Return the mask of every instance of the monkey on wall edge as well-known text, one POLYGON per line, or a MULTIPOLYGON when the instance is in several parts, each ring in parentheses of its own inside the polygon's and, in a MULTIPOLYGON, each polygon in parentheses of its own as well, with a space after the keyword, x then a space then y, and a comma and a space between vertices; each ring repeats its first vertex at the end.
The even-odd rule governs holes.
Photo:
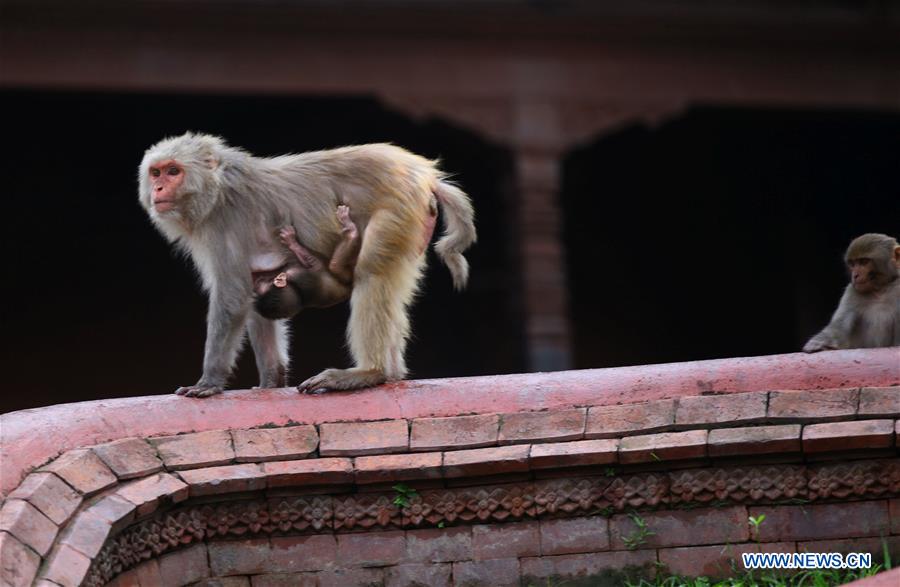
POLYGON ((154 225, 172 244, 192 258, 209 298, 203 372, 196 384, 176 389, 179 396, 206 397, 223 391, 246 333, 253 349, 262 387, 285 386, 288 363, 288 322, 268 320, 252 310, 254 272, 272 270, 284 264, 287 251, 275 241, 273 227, 292 225, 300 242, 322 258, 331 258, 341 239, 341 225, 333 212, 340 205, 348 206, 363 238, 354 273, 347 338, 354 365, 348 369, 327 369, 301 383, 300 391, 356 389, 406 377, 405 351, 410 331, 408 310, 418 288, 425 263, 424 251, 434 227, 437 207, 441 208, 445 230, 434 249, 451 272, 455 288, 462 289, 468 280, 468 265, 462 254, 476 239, 473 205, 464 192, 450 182, 434 162, 389 144, 373 144, 266 158, 227 145, 221 138, 205 134, 190 133, 161 140, 146 151, 138 170, 139 199, 154 225))
POLYGON ((887 347, 900 345, 900 246, 895 238, 883 234, 869 233, 858 237, 851 242, 845 254, 845 260, 851 279, 829 324, 806 343, 802 350, 809 353, 832 349, 887 347))

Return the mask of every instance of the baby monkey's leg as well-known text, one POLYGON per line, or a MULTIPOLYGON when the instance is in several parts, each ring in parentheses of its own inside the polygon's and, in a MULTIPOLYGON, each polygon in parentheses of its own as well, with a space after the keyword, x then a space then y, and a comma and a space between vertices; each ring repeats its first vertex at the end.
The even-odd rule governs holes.
POLYGON ((341 225, 342 239, 337 246, 329 263, 329 270, 338 280, 347 285, 352 283, 354 271, 360 249, 360 241, 356 224, 349 218, 350 211, 348 206, 342 205, 337 208, 337 216, 341 225))

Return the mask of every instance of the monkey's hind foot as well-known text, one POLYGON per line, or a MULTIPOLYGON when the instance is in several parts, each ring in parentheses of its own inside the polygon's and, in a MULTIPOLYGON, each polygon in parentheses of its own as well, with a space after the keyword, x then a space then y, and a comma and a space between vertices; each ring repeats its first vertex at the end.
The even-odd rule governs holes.
POLYGON ((174 392, 178 395, 189 397, 203 398, 222 393, 223 388, 219 386, 204 385, 196 384, 198 385, 190 386, 180 387, 174 392))
POLYGON ((302 393, 317 394, 329 391, 344 390, 352 390, 373 387, 386 382, 387 378, 383 372, 377 369, 368 369, 352 368, 350 369, 327 369, 319 374, 308 379, 298 386, 298 391, 302 393))

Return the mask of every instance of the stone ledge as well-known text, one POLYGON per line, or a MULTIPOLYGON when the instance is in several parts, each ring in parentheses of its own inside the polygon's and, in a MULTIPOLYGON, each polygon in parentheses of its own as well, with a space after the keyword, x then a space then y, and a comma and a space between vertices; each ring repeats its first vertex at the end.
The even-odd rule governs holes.
MULTIPOLYGON (((106 443, 127 438, 149 438, 220 429, 247 429, 356 420, 378 420, 452 417, 467 414, 509 414, 635 403, 702 395, 779 390, 812 390, 845 387, 888 388, 900 385, 896 348, 832 351, 813 355, 795 354, 565 372, 399 382, 360 392, 326 394, 321 396, 298 395, 294 389, 231 391, 209 399, 190 399, 169 394, 149 397, 85 402, 10 413, 0 416, 0 494, 7 495, 31 469, 73 448, 106 443)), ((889 399, 867 398, 865 409, 877 412, 893 405, 889 399)), ((592 426, 589 412, 586 437, 600 438, 592 426)))
MULTIPOLYGON (((45 578, 57 573, 88 572, 82 557, 94 560, 122 527, 191 498, 256 493, 283 488, 336 488, 342 485, 419 481, 422 488, 397 503, 395 495, 375 492, 346 497, 314 497, 324 518, 309 521, 310 526, 338 531, 418 527, 425 519, 431 525, 481 519, 481 510, 450 516, 446 512, 460 511, 457 506, 438 505, 452 495, 481 490, 496 504, 486 515, 500 519, 579 512, 661 505, 720 503, 770 503, 778 499, 828 500, 833 499, 900 496, 900 459, 815 465, 769 465, 717 468, 708 456, 708 446, 729 446, 729 456, 764 453, 760 446, 803 440, 800 450, 817 457, 830 450, 845 455, 847 448, 893 449, 895 420, 881 419, 818 423, 811 417, 807 424, 713 429, 727 436, 727 442, 716 441, 707 428, 607 439, 513 445, 437 452, 241 463, 232 451, 229 464, 219 465, 222 448, 214 448, 230 436, 227 430, 180 436, 172 459, 162 458, 172 472, 153 473, 143 478, 133 478, 135 468, 120 461, 118 482, 106 486, 96 498, 94 485, 70 486, 66 508, 76 507, 80 500, 87 500, 72 518, 62 509, 52 520, 35 508, 59 493, 59 478, 49 473, 36 473, 29 478, 0 509, 0 529, 14 538, 6 541, 11 554, 30 569, 29 550, 45 558, 45 578), (534 480, 519 484, 472 490, 451 485, 431 491, 426 483, 502 475, 544 474, 556 468, 569 477, 572 466, 593 477, 580 480, 534 480), (538 486, 562 485, 547 495, 564 495, 563 487, 587 483, 575 493, 596 496, 587 502, 583 497, 556 513, 556 506, 532 494, 538 486), (707 468, 641 473, 619 468, 631 464, 674 465, 684 459, 703 460, 707 468), (194 436, 203 438, 196 461, 185 458, 194 436)), ((58 458, 61 463, 83 462, 95 447, 77 449, 58 458)), ((243 519, 273 520, 274 512, 225 516, 235 521, 243 519)), ((809 392, 821 401, 831 395, 844 398, 844 390, 809 392)), ((378 424, 392 439, 401 427, 388 421, 378 424)), ((460 500, 461 508, 486 499, 473 495, 460 500)), ((884 501, 885 522, 896 525, 884 501)), ((148 461, 142 449, 135 458, 141 463, 148 461)), ((284 457, 277 448, 270 448, 276 458, 284 457)), ((394 441, 383 444, 387 450, 394 450, 394 441)), ((45 469, 60 470, 53 462, 45 469)), ((102 478, 110 469, 99 469, 102 478)))
MULTIPOLYGON (((60 430, 35 430, 26 439, 19 428, 23 423, 40 424, 43 410, 3 416, 3 482, 13 491, 0 509, 0 540, 6 555, 22 564, 15 584, 29 584, 28 575, 78 585, 77 577, 114 577, 106 571, 96 576, 104 552, 120 534, 172 511, 218 511, 217 499, 240 504, 263 497, 264 509, 227 517, 251 524, 237 533, 257 533, 284 513, 277 509, 284 500, 305 499, 306 513, 288 524, 288 530, 309 533, 412 529, 492 519, 496 521, 591 514, 607 509, 698 506, 709 502, 742 504, 772 503, 773 495, 819 502, 852 499, 895 499, 882 502, 891 528, 900 528, 900 461, 896 461, 900 387, 882 376, 880 387, 824 387, 823 389, 755 389, 745 380, 733 386, 744 389, 651 388, 649 395, 634 393, 628 399, 634 403, 614 405, 617 395, 599 392, 589 399, 576 387, 569 398, 552 386, 567 374, 529 375, 533 387, 512 394, 505 386, 517 377, 474 379, 475 385, 497 381, 501 398, 479 402, 479 409, 464 416, 400 409, 399 417, 376 418, 391 413, 413 397, 412 407, 428 395, 410 388, 427 382, 403 382, 407 388, 334 394, 323 399, 324 412, 310 415, 311 423, 280 426, 264 421, 262 427, 196 430, 190 413, 193 405, 215 411, 234 402, 226 396, 207 401, 175 398, 187 411, 182 430, 157 430, 157 435, 115 437, 116 423, 47 463, 30 462, 32 441, 53 438, 60 430), (377 406, 360 422, 315 419, 350 396, 365 405, 393 392, 391 407, 377 406), (571 492, 575 501, 562 509, 538 495, 536 487, 558 487, 547 496, 571 492), (411 483, 418 491, 385 493, 392 483, 411 483), (19 436, 25 449, 12 451, 7 439, 19 436), (448 511, 445 501, 455 495, 468 496, 448 511), (723 467, 727 459, 743 459, 745 467, 723 467), (505 410, 486 413, 480 402, 505 410), (7 473, 14 473, 24 482, 9 483, 7 473), (469 511, 473 503, 496 505, 469 511), (518 403, 525 396, 535 401, 527 406, 518 403)), ((270 396, 282 390, 255 391, 239 407, 260 420, 270 396)), ((166 416, 169 397, 146 400, 152 418, 166 416)), ((642 368, 686 372, 710 362, 642 368)), ((60 408, 80 409, 81 404, 46 409, 58 417, 60 408)), ((198 523, 197 512, 176 525, 198 523)), ((290 395, 299 404, 315 398, 290 395)))

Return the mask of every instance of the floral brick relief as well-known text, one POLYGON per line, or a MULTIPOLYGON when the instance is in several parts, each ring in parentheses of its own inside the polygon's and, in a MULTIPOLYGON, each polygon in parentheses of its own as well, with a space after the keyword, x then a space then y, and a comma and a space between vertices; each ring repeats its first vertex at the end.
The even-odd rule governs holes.
POLYGON ((635 509, 664 509, 668 506, 699 506, 710 503, 733 504, 767 504, 799 499, 815 502, 848 499, 874 499, 900 495, 900 458, 829 463, 806 466, 797 464, 703 468, 631 474, 552 479, 478 487, 432 489, 415 492, 402 506, 394 503, 394 493, 343 494, 332 496, 300 496, 186 505, 138 522, 107 542, 93 564, 86 585, 98 587, 137 564, 192 543, 219 538, 248 538, 270 535, 347 532, 501 522, 544 518, 548 519, 629 512, 635 509))

